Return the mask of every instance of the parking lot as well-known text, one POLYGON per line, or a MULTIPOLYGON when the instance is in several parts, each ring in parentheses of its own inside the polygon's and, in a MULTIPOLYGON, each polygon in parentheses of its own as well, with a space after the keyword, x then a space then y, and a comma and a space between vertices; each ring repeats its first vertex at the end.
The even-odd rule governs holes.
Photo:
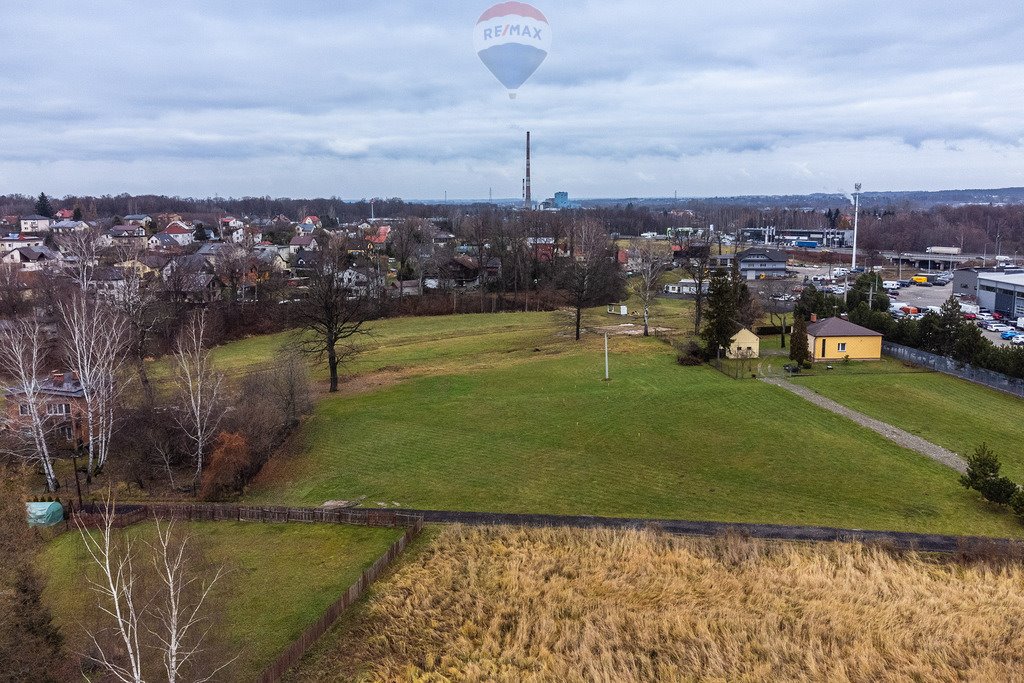
MULTIPOLYGON (((892 302, 903 302, 924 311, 929 305, 939 307, 948 299, 952 292, 952 284, 945 285, 934 285, 930 287, 923 287, 914 285, 900 289, 899 297, 889 297, 892 302)), ((797 272, 796 283, 801 283, 805 275, 809 277, 827 274, 827 269, 820 267, 790 267, 790 270, 797 272)), ((1009 345, 1008 341, 1002 340, 999 333, 982 330, 982 334, 996 345, 1009 345)), ((909 272, 904 268, 904 278, 909 277, 909 272)))

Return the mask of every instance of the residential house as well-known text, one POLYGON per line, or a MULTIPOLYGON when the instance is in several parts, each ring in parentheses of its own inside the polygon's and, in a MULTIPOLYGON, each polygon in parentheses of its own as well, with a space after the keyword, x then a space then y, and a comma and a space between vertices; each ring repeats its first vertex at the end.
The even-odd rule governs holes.
POLYGON ((173 221, 162 231, 156 234, 163 234, 168 235, 177 242, 180 247, 188 246, 194 242, 194 228, 180 221, 173 221))
POLYGON ((55 214, 55 218, 59 221, 66 220, 70 220, 74 218, 74 210, 70 209, 60 209, 55 214))
POLYGON ((123 220, 125 225, 132 226, 140 226, 144 228, 148 228, 152 224, 153 220, 151 216, 144 214, 132 214, 124 217, 123 220))
POLYGON ((340 273, 340 280, 343 287, 357 296, 377 296, 384 290, 386 279, 379 271, 371 266, 353 266, 340 273))
MULTIPOLYGON (((76 373, 66 372, 54 372, 40 383, 39 391, 41 400, 37 408, 45 415, 48 424, 59 437, 67 441, 84 440, 86 427, 84 416, 86 415, 84 388, 76 373)), ((31 409, 24 391, 17 388, 8 388, 5 393, 8 416, 8 424, 16 426, 23 425, 27 427, 31 409)))
POLYGON ((136 224, 130 224, 131 225, 114 226, 107 233, 111 239, 112 243, 121 246, 142 249, 148 244, 146 228, 144 226, 136 224))
POLYGON ((88 230, 91 226, 86 221, 77 221, 70 219, 53 222, 50 227, 53 232, 58 233, 63 233, 80 232, 88 230))
POLYGON ((755 333, 748 329, 742 328, 733 335, 730 340, 730 345, 726 353, 726 357, 730 359, 747 359, 759 357, 759 349, 760 339, 755 333))
POLYGON ((389 294, 393 297, 418 296, 422 295, 422 284, 420 280, 397 280, 389 284, 388 289, 389 294))
POLYGON ((290 240, 289 249, 292 254, 296 254, 301 249, 307 251, 318 251, 320 246, 315 237, 311 234, 305 234, 301 235, 297 235, 290 240))
POLYGON ((92 269, 86 284, 88 291, 94 294, 97 298, 107 300, 115 300, 123 296, 126 286, 126 281, 122 269, 118 267, 100 266, 92 269))
POLYGON ((20 247, 3 254, 0 258, 0 263, 20 265, 23 270, 30 271, 40 270, 49 265, 56 265, 61 259, 61 255, 45 246, 37 247, 20 247))
POLYGON ((53 220, 47 217, 35 214, 21 216, 19 222, 21 232, 46 231, 50 230, 53 220))
POLYGON ((881 356, 883 335, 839 317, 832 317, 819 321, 812 317, 812 321, 807 327, 808 344, 813 361, 842 360, 848 358, 852 360, 879 360, 881 356))
POLYGON ((321 221, 319 217, 314 215, 309 215, 304 218, 301 222, 301 224, 306 225, 313 226, 310 230, 317 228, 322 227, 321 221))
POLYGON ((263 239, 262 231, 259 228, 243 226, 232 228, 228 234, 230 241, 236 244, 259 244, 263 239))
POLYGON ((158 233, 148 238, 147 245, 150 249, 163 251, 172 250, 176 250, 181 248, 180 242, 171 235, 163 233, 158 233))
POLYGON ((45 239, 43 236, 24 233, 11 233, 0 238, 0 250, 7 251, 21 247, 31 247, 36 248, 44 245, 45 239))

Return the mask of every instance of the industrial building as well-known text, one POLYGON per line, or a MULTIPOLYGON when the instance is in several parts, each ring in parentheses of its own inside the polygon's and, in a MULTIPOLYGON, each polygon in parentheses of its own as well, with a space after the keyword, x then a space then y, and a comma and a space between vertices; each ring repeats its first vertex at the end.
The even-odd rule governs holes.
POLYGON ((978 273, 978 285, 977 298, 980 305, 990 310, 1015 319, 1024 317, 1024 271, 1014 273, 978 273))
POLYGON ((782 228, 768 227, 742 229, 741 234, 743 241, 764 244, 795 245, 814 242, 817 246, 839 248, 851 246, 853 237, 853 231, 825 228, 811 229, 782 228))

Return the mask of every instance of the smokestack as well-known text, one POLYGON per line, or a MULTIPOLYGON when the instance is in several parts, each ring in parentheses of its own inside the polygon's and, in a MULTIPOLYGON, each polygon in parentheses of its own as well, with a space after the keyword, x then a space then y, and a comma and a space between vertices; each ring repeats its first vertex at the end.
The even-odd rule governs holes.
POLYGON ((531 135, 529 131, 527 131, 526 138, 526 170, 524 194, 525 195, 524 199, 525 209, 532 209, 531 191, 531 135))

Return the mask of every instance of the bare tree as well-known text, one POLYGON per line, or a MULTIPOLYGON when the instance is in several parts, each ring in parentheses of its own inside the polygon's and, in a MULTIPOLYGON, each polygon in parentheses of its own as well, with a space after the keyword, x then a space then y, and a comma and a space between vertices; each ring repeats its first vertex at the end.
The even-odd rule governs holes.
POLYGON ((144 632, 141 623, 144 597, 138 589, 139 583, 132 538, 125 534, 118 543, 114 529, 115 516, 113 499, 108 496, 105 502, 98 533, 90 533, 79 521, 79 532, 92 563, 98 568, 98 578, 87 578, 89 587, 98 597, 97 608, 112 620, 118 648, 105 647, 97 633, 89 633, 93 653, 87 656, 121 683, 140 683, 144 682, 142 637, 144 632), (112 654, 119 649, 119 656, 112 654))
POLYGON ((629 287, 630 292, 640 301, 643 312, 644 328, 643 336, 649 336, 650 307, 658 292, 658 288, 661 276, 669 270, 671 262, 661 245, 653 240, 631 240, 630 246, 631 256, 635 258, 635 276, 630 280, 629 287))
POLYGON ((610 246, 609 238, 602 225, 594 220, 585 219, 574 226, 572 237, 572 252, 568 263, 563 274, 563 287, 568 292, 570 303, 574 310, 575 339, 579 341, 581 334, 582 308, 603 303, 621 292, 621 277, 610 246))
POLYGON ((115 425, 115 410, 121 387, 119 375, 124 362, 127 337, 127 325, 124 318, 116 314, 102 302, 88 300, 84 295, 78 294, 57 302, 62 324, 64 355, 69 369, 77 374, 82 387, 85 408, 87 459, 87 477, 90 481, 95 474, 104 467, 108 459, 115 425))
POLYGON ((175 381, 180 394, 180 407, 175 417, 190 446, 190 454, 195 466, 193 484, 197 484, 201 476, 207 447, 216 433, 224 412, 220 399, 223 379, 222 374, 215 371, 208 351, 205 347, 206 324, 206 311, 202 310, 192 316, 191 320, 179 333, 176 344, 175 381))
POLYGON ((46 334, 37 318, 12 323, 0 329, 0 372, 12 381, 9 392, 18 405, 17 416, 13 410, 2 412, 10 434, 15 436, 10 448, 14 454, 41 467, 49 490, 56 491, 59 485, 54 469, 54 460, 50 440, 53 424, 47 413, 47 403, 43 390, 43 383, 48 376, 44 366, 47 350, 46 334))
POLYGON ((140 559, 131 535, 117 533, 115 527, 115 504, 108 494, 101 512, 99 531, 89 532, 79 522, 79 531, 89 557, 96 569, 96 576, 87 578, 89 586, 97 596, 97 608, 111 625, 113 642, 109 642, 98 629, 88 633, 93 650, 87 657, 120 683, 140 683, 156 675, 151 669, 160 666, 168 683, 188 680, 197 683, 213 680, 234 658, 218 665, 203 661, 211 626, 209 598, 212 590, 224 573, 219 567, 208 580, 198 573, 190 537, 175 533, 173 523, 155 522, 155 542, 146 544, 150 552, 148 564, 140 559), (159 666, 147 654, 151 652, 159 654, 159 666))
POLYGON ((694 298, 695 308, 694 333, 700 332, 707 294, 706 288, 710 281, 710 269, 711 253, 710 244, 698 241, 687 240, 680 245, 682 254, 681 263, 682 269, 694 283, 694 298))
POLYGON ((412 262, 421 238, 421 229, 423 220, 415 218, 407 218, 401 223, 397 225, 395 230, 391 233, 391 250, 398 264, 397 273, 397 279, 399 283, 399 299, 403 299, 404 289, 401 283, 405 280, 410 279, 414 272, 412 262))
POLYGON ((73 231, 57 239, 59 248, 65 258, 65 267, 71 274, 73 279, 81 292, 85 293, 92 278, 93 272, 98 263, 100 233, 95 228, 81 231, 73 231))
POLYGON ((308 291, 307 298, 297 310, 298 341, 297 346, 301 351, 321 359, 326 358, 330 375, 329 392, 338 392, 338 369, 342 360, 354 350, 350 347, 346 348, 342 345, 346 340, 365 331, 364 324, 373 314, 373 302, 369 296, 358 294, 344 286, 341 276, 347 264, 347 254, 343 244, 334 241, 315 255, 309 268, 308 291))
POLYGON ((760 285, 760 291, 762 302, 762 308, 768 313, 772 326, 780 326, 780 344, 782 349, 786 349, 786 328, 789 317, 792 313, 793 305, 790 301, 788 291, 790 283, 784 280, 765 280, 760 285))
POLYGON ((158 285, 155 278, 146 276, 138 266, 139 250, 122 252, 122 263, 129 264, 122 270, 124 287, 114 295, 110 303, 112 308, 124 319, 127 327, 126 350, 136 370, 149 403, 153 402, 154 396, 146 368, 145 360, 153 332, 161 321, 163 312, 159 299, 158 285))
POLYGON ((300 417, 310 409, 310 399, 309 374, 305 359, 299 354, 285 347, 280 353, 274 368, 266 374, 266 389, 271 395, 281 412, 285 427, 290 428, 298 424, 300 417))
POLYGON ((15 317, 31 309, 31 303, 28 298, 29 289, 23 280, 20 268, 13 264, 2 263, 0 267, 0 316, 7 317, 15 317))
MULTIPOLYGON (((210 621, 204 614, 204 608, 211 591, 224 573, 220 567, 209 580, 204 580, 190 568, 190 540, 187 534, 177 539, 173 533, 173 522, 162 524, 159 519, 155 522, 156 542, 150 545, 153 555, 152 564, 159 578, 160 596, 154 609, 157 628, 147 628, 156 641, 168 682, 175 683, 181 679, 183 672, 189 671, 194 661, 203 651, 205 641, 210 629, 210 621)), ((190 678, 196 683, 202 683, 211 679, 235 659, 230 659, 205 676, 190 678)))

